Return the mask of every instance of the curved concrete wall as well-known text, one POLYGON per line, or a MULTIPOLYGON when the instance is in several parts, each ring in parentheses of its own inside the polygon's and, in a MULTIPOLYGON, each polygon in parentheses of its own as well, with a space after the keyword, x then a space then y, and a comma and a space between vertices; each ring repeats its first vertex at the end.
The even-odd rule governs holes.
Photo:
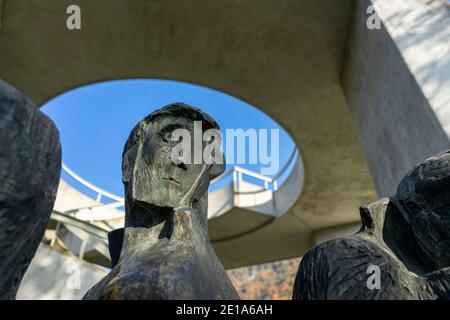
POLYGON ((450 147, 449 139, 450 127, 450 42, 450 8, 441 1, 401 0, 362 0, 356 1, 355 14, 343 76, 343 85, 358 134, 376 188, 380 196, 392 195, 401 179, 412 167, 430 156, 450 147), (373 3, 383 23, 381 29, 369 30, 365 24, 368 18, 367 9, 373 3))
POLYGON ((113 79, 140 78, 155 78, 172 79, 199 84, 228 93, 261 109, 284 127, 301 149, 305 170, 305 180, 301 201, 296 201, 287 213, 274 222, 245 237, 221 242, 219 251, 225 253, 223 262, 238 266, 301 255, 312 243, 312 231, 358 220, 357 206, 376 197, 363 155, 352 126, 340 80, 354 0, 266 0, 251 1, 229 0, 176 0, 158 1, 136 0, 111 0, 107 7, 104 0, 77 0, 82 9, 82 31, 68 31, 65 24, 68 1, 40 0, 5 0, 0 36, 0 67, 2 78, 19 89, 37 104, 41 104, 61 93, 86 84, 113 79))

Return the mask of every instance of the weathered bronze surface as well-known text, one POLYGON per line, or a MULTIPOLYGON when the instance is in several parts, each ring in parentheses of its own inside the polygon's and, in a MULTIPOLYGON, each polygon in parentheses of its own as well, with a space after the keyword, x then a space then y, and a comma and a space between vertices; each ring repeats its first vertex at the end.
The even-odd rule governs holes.
POLYGON ((200 110, 181 103, 177 103, 155 111, 140 122, 132 131, 124 149, 122 170, 125 189, 126 207, 125 228, 116 230, 109 234, 111 256, 113 264, 113 270, 85 295, 84 299, 240 299, 216 255, 208 238, 207 227, 207 194, 209 182, 224 171, 224 164, 214 164, 210 165, 187 163, 175 164, 170 157, 175 143, 169 136, 176 128, 185 128, 194 136, 194 121, 201 121, 203 130, 219 127, 212 118, 200 110))
POLYGON ((293 299, 450 299, 450 151, 446 151, 428 159, 410 171, 399 184, 396 194, 390 198, 383 198, 360 208, 362 227, 357 234, 326 242, 315 247, 307 252, 301 262, 294 287, 293 299), (373 286, 377 275, 374 266, 379 269, 379 287, 373 286))
POLYGON ((36 106, 17 90, 0 80, 0 228, 0 299, 14 299, 22 278, 38 247, 43 235, 52 211, 59 180, 61 165, 61 152, 58 132, 52 121, 41 112, 36 106))

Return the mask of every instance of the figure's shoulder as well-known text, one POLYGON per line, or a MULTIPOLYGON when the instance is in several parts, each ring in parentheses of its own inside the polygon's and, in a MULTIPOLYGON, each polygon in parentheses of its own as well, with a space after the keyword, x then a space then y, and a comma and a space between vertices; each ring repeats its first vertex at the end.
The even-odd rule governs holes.
POLYGON ((391 258, 384 248, 375 243, 355 235, 327 241, 308 250, 302 259, 297 275, 294 286, 294 299, 345 299, 353 296, 357 296, 361 297, 361 292, 367 292, 368 295, 373 294, 367 288, 366 281, 372 266, 379 266, 380 269, 387 270, 391 273, 391 258))
POLYGON ((378 258, 386 255, 385 249, 374 242, 362 238, 356 235, 339 238, 327 241, 317 245, 307 251, 302 259, 302 263, 313 260, 317 261, 330 262, 336 263, 342 260, 346 260, 349 258, 353 259, 355 258, 359 259, 363 258, 367 259, 374 258, 378 258))
POLYGON ((86 294, 85 299, 104 300, 162 300, 184 298, 182 297, 190 298, 188 288, 193 286, 190 276, 195 268, 192 267, 187 260, 159 259, 155 259, 151 253, 144 259, 137 254, 132 260, 120 261, 111 271, 108 275, 104 278, 86 294))
POLYGON ((331 240, 318 244, 306 251, 300 263, 299 273, 314 273, 328 271, 343 260, 353 259, 356 256, 365 256, 367 252, 377 250, 376 248, 372 248, 372 244, 355 236, 350 236, 346 237, 343 237, 331 240))
POLYGON ((107 276, 95 286, 85 295, 84 299, 91 300, 130 300, 147 299, 154 300, 169 299, 165 296, 165 292, 157 282, 158 277, 152 277, 153 273, 146 274, 138 271, 124 274, 118 273, 113 269, 111 273, 107 276))

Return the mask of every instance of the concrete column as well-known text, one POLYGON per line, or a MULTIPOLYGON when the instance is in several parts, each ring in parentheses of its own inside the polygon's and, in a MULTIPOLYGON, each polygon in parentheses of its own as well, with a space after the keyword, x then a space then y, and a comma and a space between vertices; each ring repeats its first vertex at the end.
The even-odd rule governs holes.
POLYGON ((449 7, 442 1, 402 0, 358 0, 355 5, 354 18, 342 77, 343 87, 359 138, 375 185, 380 197, 394 194, 398 183, 409 169, 430 156, 450 147, 449 141, 450 127, 450 56, 450 31, 449 27, 450 15, 449 7), (382 22, 381 29, 370 30, 367 26, 369 15, 366 10, 373 4, 382 22))

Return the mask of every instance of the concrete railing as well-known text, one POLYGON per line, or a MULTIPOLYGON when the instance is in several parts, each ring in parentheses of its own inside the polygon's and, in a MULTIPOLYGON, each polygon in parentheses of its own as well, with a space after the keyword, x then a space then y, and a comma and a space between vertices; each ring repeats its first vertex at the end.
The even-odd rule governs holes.
POLYGON ((109 253, 107 235, 110 230, 105 229, 87 222, 56 211, 53 211, 51 219, 56 222, 55 231, 50 243, 50 247, 53 247, 58 240, 62 242, 66 248, 68 250, 80 258, 83 259, 85 253, 94 249, 109 259, 109 253), (61 227, 69 232, 70 236, 62 236, 60 233, 61 227))
POLYGON ((286 213, 300 195, 303 185, 304 180, 303 175, 304 170, 302 161, 298 149, 295 149, 284 167, 275 177, 263 179, 264 183, 263 187, 247 182, 243 179, 242 174, 249 174, 245 172, 238 171, 235 182, 234 197, 234 206, 243 208, 277 218, 286 213), (289 175, 283 180, 285 174, 289 175), (283 182, 281 185, 280 180, 283 182))

